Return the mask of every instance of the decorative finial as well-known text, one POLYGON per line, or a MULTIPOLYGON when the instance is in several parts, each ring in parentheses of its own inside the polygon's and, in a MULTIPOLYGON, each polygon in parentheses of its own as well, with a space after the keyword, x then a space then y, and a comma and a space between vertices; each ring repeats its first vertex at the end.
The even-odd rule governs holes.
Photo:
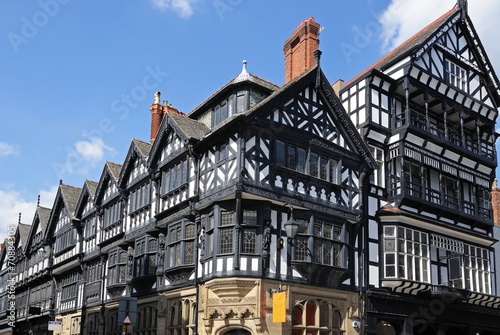
POLYGON ((40 205, 40 198, 41 198, 39 194, 38 196, 37 203, 37 207, 41 206, 40 205))
POLYGON ((21 222, 21 218, 22 214, 23 213, 19 212, 18 220, 18 224, 22 223, 21 222))
POLYGON ((247 60, 243 60, 242 63, 242 70, 240 74, 234 79, 234 82, 240 82, 246 80, 247 80, 250 78, 250 74, 248 73, 246 68, 247 62, 247 60))
POLYGON ((156 104, 160 104, 160 98, 161 92, 157 91, 154 96, 154 103, 156 104))
POLYGON ((461 15, 461 19, 463 22, 466 18, 468 14, 468 5, 467 0, 458 0, 458 7, 460 11, 461 15))
POLYGON ((240 75, 247 74, 248 74, 247 69, 246 71, 247 60, 243 60, 242 63, 242 70, 240 75))

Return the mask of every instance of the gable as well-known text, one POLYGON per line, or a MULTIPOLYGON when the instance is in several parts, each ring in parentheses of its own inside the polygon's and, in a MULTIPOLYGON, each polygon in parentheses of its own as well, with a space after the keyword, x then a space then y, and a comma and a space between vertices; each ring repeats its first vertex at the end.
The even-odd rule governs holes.
POLYGON ((151 144, 134 139, 133 139, 129 149, 118 179, 118 184, 121 188, 125 188, 130 185, 134 183, 138 178, 148 174, 148 168, 147 164, 148 156, 151 148, 151 144))
POLYGON ((189 145, 198 142, 208 134, 210 133, 210 129, 203 123, 180 114, 167 112, 164 117, 154 143, 152 145, 147 164, 154 167, 164 164, 183 151, 187 150, 189 145))
POLYGON ((161 149, 161 151, 159 159, 160 163, 167 161, 171 158, 177 156, 184 147, 184 142, 170 127, 170 130, 166 136, 164 144, 161 149))
POLYGON ((316 67, 295 81, 289 83, 275 95, 268 99, 269 107, 263 104, 253 118, 261 117, 271 121, 271 128, 282 128, 280 132, 287 129, 297 131, 308 137, 314 138, 338 149, 345 153, 349 152, 353 155, 359 155, 362 161, 368 164, 368 168, 375 168, 376 164, 371 156, 367 147, 332 88, 330 84, 320 68, 316 67))
POLYGON ((488 60, 480 42, 468 18, 462 21, 458 12, 431 35, 427 41, 421 45, 414 54, 414 65, 409 74, 426 86, 471 109, 487 118, 492 119, 496 118, 496 106, 499 101, 499 93, 497 79, 488 60))
POLYGON ((339 131, 335 123, 332 115, 323 98, 318 95, 312 84, 301 91, 281 106, 274 109, 271 113, 269 117, 275 123, 305 132, 323 139, 343 147, 346 143, 344 137, 339 131))
POLYGON ((121 165, 109 162, 106 162, 102 173, 100 179, 96 192, 95 199, 96 204, 103 204, 116 195, 118 191, 116 173, 121 169, 121 165))

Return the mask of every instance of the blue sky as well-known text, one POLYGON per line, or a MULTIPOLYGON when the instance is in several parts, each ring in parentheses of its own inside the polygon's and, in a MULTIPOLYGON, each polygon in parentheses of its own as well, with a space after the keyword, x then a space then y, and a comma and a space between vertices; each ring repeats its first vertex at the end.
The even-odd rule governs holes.
MULTIPOLYGON (((55 0, 23 1, 5 0, 0 3, 0 212, 0 237, 5 237, 9 226, 17 223, 19 211, 24 223, 31 223, 39 194, 42 206, 51 207, 60 178, 66 184, 81 187, 85 179, 99 180, 105 160, 122 163, 132 138, 148 141, 150 129, 150 107, 155 91, 162 91, 162 100, 167 100, 186 114, 241 71, 242 60, 248 60, 248 71, 282 86, 284 75, 283 43, 300 22, 311 16, 324 27, 320 37, 323 69, 332 83, 340 78, 348 80, 367 67, 392 48, 454 6, 456 0, 353 0, 349 1, 317 0, 312 1, 206 0, 112 0, 105 1, 55 0)), ((498 0, 471 0, 469 6, 470 15, 495 69, 500 69, 500 48, 495 37, 499 27, 500 7, 498 0)))

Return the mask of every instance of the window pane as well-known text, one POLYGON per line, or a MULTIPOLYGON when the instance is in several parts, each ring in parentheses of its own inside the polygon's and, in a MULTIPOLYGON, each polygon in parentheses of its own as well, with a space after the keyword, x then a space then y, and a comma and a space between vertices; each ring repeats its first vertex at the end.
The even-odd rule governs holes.
POLYGON ((250 253, 254 254, 256 251, 256 232, 255 230, 245 229, 243 232, 243 248, 242 252, 245 253, 250 253))
POLYGON ((285 165, 285 146, 284 142, 277 140, 276 143, 276 165, 284 167, 285 165))
POLYGON ((233 251, 233 229, 231 228, 223 228, 225 229, 220 229, 220 253, 223 254, 232 253, 233 251))

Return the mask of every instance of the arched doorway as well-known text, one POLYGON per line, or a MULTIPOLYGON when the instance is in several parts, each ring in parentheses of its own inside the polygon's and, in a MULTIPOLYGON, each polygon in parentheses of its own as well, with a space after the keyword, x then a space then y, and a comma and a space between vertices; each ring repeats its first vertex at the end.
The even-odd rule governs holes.
POLYGON ((221 335, 252 335, 251 332, 246 329, 240 328, 234 328, 236 329, 231 329, 225 332, 221 333, 221 335))
POLYGON ((377 335, 396 335, 399 333, 394 325, 388 321, 382 320, 377 325, 377 335))

